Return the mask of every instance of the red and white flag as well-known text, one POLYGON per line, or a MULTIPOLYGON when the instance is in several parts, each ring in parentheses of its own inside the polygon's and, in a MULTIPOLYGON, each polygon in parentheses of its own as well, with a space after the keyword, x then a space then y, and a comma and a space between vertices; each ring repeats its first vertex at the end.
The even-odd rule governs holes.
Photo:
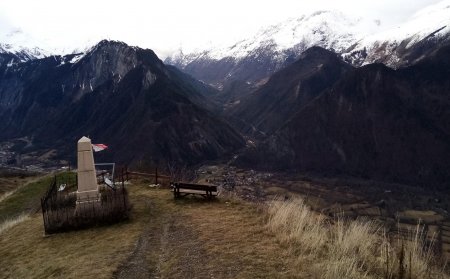
POLYGON ((104 144, 92 144, 92 147, 95 153, 96 152, 102 151, 108 148, 108 146, 104 144))

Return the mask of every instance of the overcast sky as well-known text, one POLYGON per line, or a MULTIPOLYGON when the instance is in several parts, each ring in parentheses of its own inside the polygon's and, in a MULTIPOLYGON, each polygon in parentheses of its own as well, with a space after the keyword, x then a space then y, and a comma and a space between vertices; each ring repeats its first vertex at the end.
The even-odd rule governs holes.
POLYGON ((336 9, 348 14, 380 20, 385 27, 395 25, 409 17, 419 9, 431 4, 439 2, 439 0, 295 0, 261 0, 257 1, 243 0, 161 0, 157 1, 121 0, 79 0, 75 1, 59 0, 0 0, 0 32, 4 31, 8 25, 18 27, 26 33, 45 42, 52 47, 71 49, 81 47, 86 44, 93 43, 103 38, 121 40, 129 44, 153 49, 162 57, 181 47, 189 50, 209 44, 226 44, 253 34, 262 26, 275 23, 288 18, 310 13, 316 10, 329 10, 336 9))

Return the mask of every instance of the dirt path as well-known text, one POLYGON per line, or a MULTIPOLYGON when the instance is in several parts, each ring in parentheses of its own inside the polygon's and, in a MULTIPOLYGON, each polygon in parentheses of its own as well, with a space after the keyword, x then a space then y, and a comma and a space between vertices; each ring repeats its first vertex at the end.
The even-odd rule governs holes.
POLYGON ((208 274, 208 270, 204 268, 209 261, 209 257, 202 243, 197 236, 189 227, 185 226, 183 221, 190 220, 185 218, 173 217, 164 225, 164 229, 161 235, 161 240, 160 253, 157 270, 162 274, 166 274, 165 278, 211 278, 210 274, 208 274))
POLYGON ((183 225, 183 218, 173 216, 169 214, 165 214, 158 219, 160 226, 155 226, 155 220, 151 220, 139 238, 132 253, 124 263, 120 267, 114 277, 118 279, 133 278, 212 278, 202 267, 208 259, 206 252, 198 238, 189 228, 183 225))
MULTIPOLYGON (((147 261, 147 256, 148 252, 156 249, 160 244, 157 236, 161 233, 159 226, 155 226, 155 219, 153 214, 149 216, 149 217, 144 228, 135 245, 133 251, 126 261, 122 263, 114 274, 113 278, 121 279, 128 278, 159 278, 151 268, 147 261)), ((146 208, 149 212, 153 212, 157 210, 157 205, 149 200, 145 200, 146 208)))
POLYGON ((177 209, 173 207, 173 200, 168 205, 160 201, 154 201, 150 197, 145 200, 146 206, 146 210, 153 213, 149 217, 141 234, 136 242, 133 251, 129 256, 126 261, 122 263, 114 274, 114 278, 120 279, 133 278, 211 278, 203 271, 202 267, 208 257, 199 240, 195 233, 184 224, 189 222, 190 217, 180 213, 177 209))
POLYGON ((145 230, 143 234, 139 237, 134 250, 127 260, 119 269, 117 273, 114 277, 119 279, 128 278, 158 278, 152 276, 151 277, 152 273, 147 263, 145 256, 148 250, 152 248, 149 244, 151 241, 152 235, 148 229, 145 230))
POLYGON ((206 202, 202 199, 183 199, 175 202, 169 191, 148 191, 147 203, 151 205, 147 209, 153 212, 144 228, 127 260, 121 263, 114 274, 114 278, 216 278, 278 278, 289 277, 285 272, 285 262, 283 258, 284 251, 274 239, 266 234, 254 206, 250 205, 223 201, 211 202, 206 202))

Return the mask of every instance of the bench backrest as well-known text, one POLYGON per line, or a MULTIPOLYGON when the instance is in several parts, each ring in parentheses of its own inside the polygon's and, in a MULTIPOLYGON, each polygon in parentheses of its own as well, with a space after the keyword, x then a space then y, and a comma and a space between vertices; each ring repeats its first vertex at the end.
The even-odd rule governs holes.
POLYGON ((170 184, 174 186, 173 187, 186 189, 197 190, 212 191, 216 192, 217 190, 217 186, 213 185, 207 185, 188 183, 175 182, 170 184))

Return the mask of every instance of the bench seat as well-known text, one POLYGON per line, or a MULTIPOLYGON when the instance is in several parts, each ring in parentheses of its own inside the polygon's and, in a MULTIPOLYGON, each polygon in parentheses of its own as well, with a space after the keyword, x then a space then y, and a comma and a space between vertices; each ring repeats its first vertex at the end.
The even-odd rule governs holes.
POLYGON ((190 183, 174 182, 171 183, 173 194, 174 192, 174 198, 178 198, 186 196, 190 194, 195 195, 199 195, 203 196, 207 198, 212 198, 218 195, 217 186, 213 185, 206 185, 190 183))

